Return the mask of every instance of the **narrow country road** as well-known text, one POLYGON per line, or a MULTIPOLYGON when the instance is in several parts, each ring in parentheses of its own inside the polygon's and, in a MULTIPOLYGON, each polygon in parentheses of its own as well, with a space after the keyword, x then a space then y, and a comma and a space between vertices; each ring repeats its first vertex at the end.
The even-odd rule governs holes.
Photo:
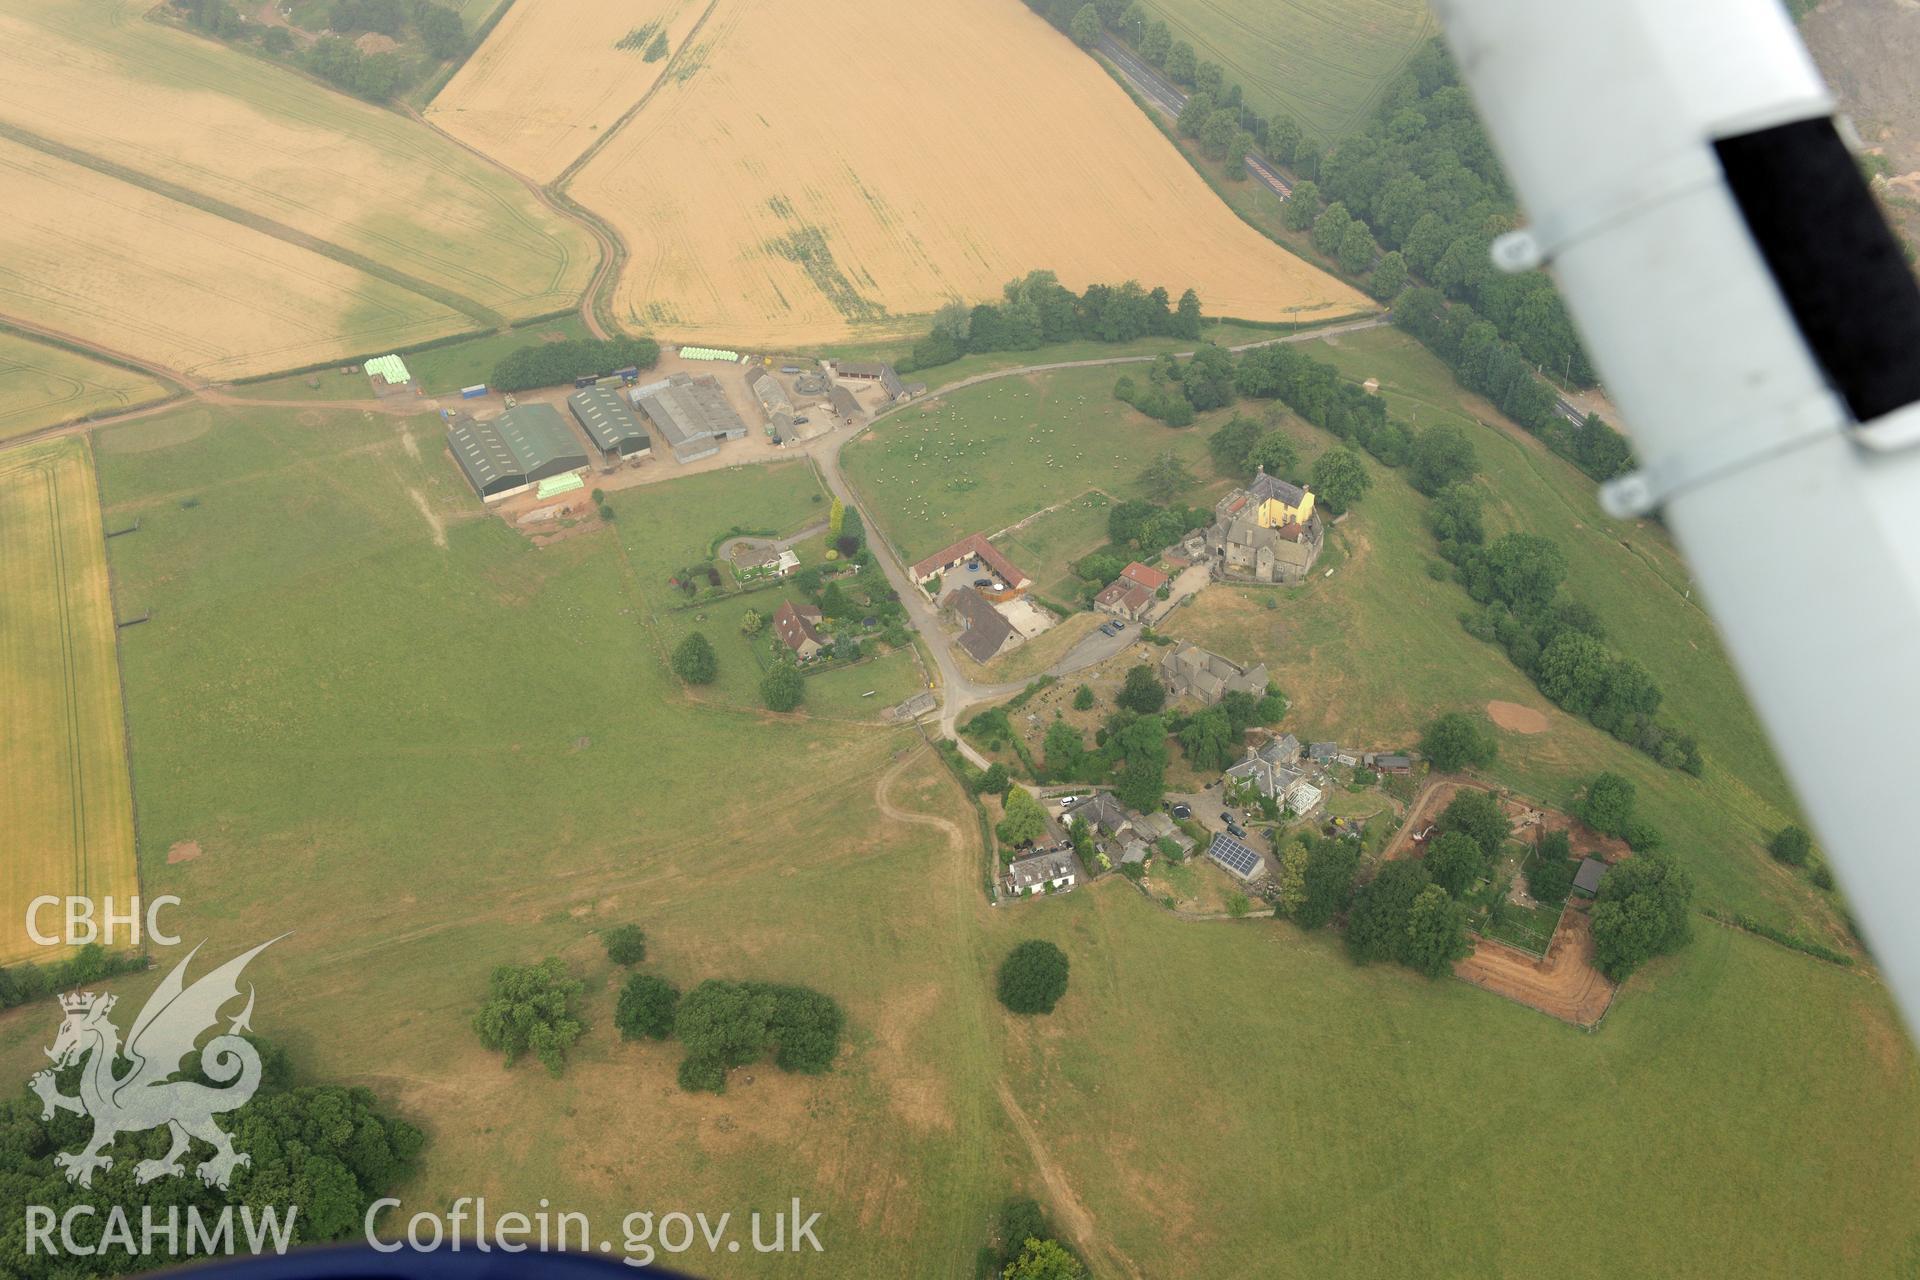
MULTIPOLYGON (((1171 121, 1176 121, 1186 105, 1188 96, 1161 73, 1136 55, 1110 33, 1102 33, 1097 48, 1121 73, 1142 97, 1171 121)), ((1247 171, 1283 201, 1291 197, 1292 187, 1279 172, 1259 156, 1249 155, 1246 159, 1247 171)))

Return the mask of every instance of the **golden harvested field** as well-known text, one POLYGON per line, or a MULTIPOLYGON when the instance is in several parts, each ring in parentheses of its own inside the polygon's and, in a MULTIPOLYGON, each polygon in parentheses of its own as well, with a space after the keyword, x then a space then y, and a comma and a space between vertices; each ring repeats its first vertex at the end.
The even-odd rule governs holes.
POLYGON ((0 440, 99 411, 132 406, 163 398, 168 390, 139 372, 92 360, 64 349, 0 331, 0 440))
POLYGON ((0 645, 0 826, 0 964, 44 954, 25 934, 25 908, 39 895, 113 897, 119 905, 138 892, 130 789, 112 607, 97 490, 90 455, 83 439, 70 436, 0 452, 0 645))
POLYGON ((576 302, 595 266, 596 252, 589 236, 541 204, 522 185, 415 121, 327 89, 260 58, 143 19, 144 0, 0 0, 0 125, 20 129, 328 242, 512 319, 557 310, 576 302))
POLYGON ((838 340, 860 332, 902 328, 899 317, 932 311, 949 299, 983 300, 1031 268, 1053 268, 1068 287, 1133 278, 1178 292, 1192 285, 1211 314, 1263 320, 1309 319, 1369 309, 1369 300, 1270 243, 1234 216, 1096 63, 1022 5, 1006 0, 760 0, 722 0, 675 73, 577 176, 571 193, 618 229, 631 249, 614 307, 621 320, 681 337, 770 344, 838 340))
POLYGON ((671 51, 677 51, 705 8, 705 0, 645 0, 637 4, 608 5, 604 0, 542 0, 536 4, 517 4, 431 104, 426 117, 445 130, 519 172, 543 182, 551 181, 646 94, 670 63, 668 58, 644 62, 643 49, 619 47, 630 33, 664 31, 671 51))
POLYGON ((221 379, 293 367, 351 354, 355 349, 417 342, 463 329, 467 319, 448 309, 302 248, 0 138, 0 186, 7 191, 7 216, 0 219, 0 311, 194 374, 221 379))

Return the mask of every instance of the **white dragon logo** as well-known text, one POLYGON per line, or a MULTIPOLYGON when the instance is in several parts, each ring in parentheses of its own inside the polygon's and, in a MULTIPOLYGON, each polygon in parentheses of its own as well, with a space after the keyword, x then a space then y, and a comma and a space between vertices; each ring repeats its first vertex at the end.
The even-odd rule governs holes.
POLYGON ((55 1065, 34 1075, 28 1084, 43 1102, 43 1120, 64 1109, 94 1119, 94 1132, 82 1151, 55 1155, 68 1180, 89 1187, 94 1169, 110 1169, 114 1160, 103 1152, 119 1134, 168 1126, 173 1145, 163 1158, 143 1160, 136 1166, 136 1180, 141 1184, 187 1172, 180 1159, 194 1137, 215 1147, 215 1154, 197 1167, 202 1182, 225 1190, 235 1167, 251 1164, 249 1155, 235 1151, 230 1136, 213 1122, 216 1115, 237 1109, 253 1097, 262 1076, 258 1051, 238 1033, 248 1029, 255 997, 249 985, 246 1008, 200 1050, 199 1065, 203 1075, 224 1087, 170 1080, 201 1034, 218 1022, 221 1008, 239 995, 238 977, 247 964, 277 938, 257 946, 187 986, 184 973, 198 946, 166 975, 138 1014, 123 1050, 109 1015, 116 997, 85 992, 59 996, 65 1017, 53 1046, 45 1051, 55 1065), (54 1073, 85 1058, 76 1098, 58 1093, 54 1073), (123 1055, 132 1067, 116 1077, 114 1066, 123 1055))

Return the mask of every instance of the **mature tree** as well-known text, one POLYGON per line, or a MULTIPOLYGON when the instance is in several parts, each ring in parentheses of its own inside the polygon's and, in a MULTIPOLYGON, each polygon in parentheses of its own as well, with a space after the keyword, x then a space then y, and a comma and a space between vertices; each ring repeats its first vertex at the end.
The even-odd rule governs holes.
POLYGON ((1559 545, 1550 539, 1529 533, 1513 532, 1501 536, 1488 546, 1485 555, 1494 590, 1499 598, 1518 611, 1525 612, 1541 608, 1551 602, 1566 574, 1567 560, 1559 545))
POLYGON ((1217 706, 1193 716, 1177 735, 1190 764, 1197 770, 1210 773, 1225 769, 1234 759, 1237 739, 1225 710, 1217 706))
POLYGON ((1372 477, 1359 455, 1344 447, 1333 447, 1314 461, 1311 476, 1312 487, 1320 503, 1336 516, 1345 512, 1366 493, 1373 483, 1372 477))
POLYGON ((1189 287, 1180 298, 1171 322, 1172 336, 1196 341, 1200 336, 1203 320, 1201 301, 1196 291, 1189 287))
POLYGON ((646 936, 643 930, 632 924, 622 924, 606 930, 602 935, 603 946, 610 961, 618 965, 629 966, 643 962, 646 955, 646 936))
POLYGON ((525 1052, 533 1052, 553 1075, 561 1074, 568 1049, 586 1029, 575 1013, 573 1004, 584 984, 570 977, 564 964, 555 956, 538 964, 497 966, 490 976, 487 997, 474 1019, 474 1027, 484 1047, 505 1052, 509 1065, 525 1052))
POLYGON ((1789 825, 1778 831, 1769 842, 1769 851, 1776 860, 1791 866, 1803 866, 1808 861, 1812 847, 1811 837, 1807 831, 1796 825, 1789 825))
POLYGON ((1571 859, 1570 841, 1566 830, 1544 833, 1536 844, 1533 860, 1526 866, 1526 879, 1529 892, 1539 902, 1549 904, 1564 901, 1570 891, 1577 866, 1571 859))
POLYGON ((1233 357, 1225 348, 1213 343, 1207 343, 1200 346, 1184 369, 1182 385, 1186 397, 1195 410, 1204 412, 1232 404, 1236 396, 1235 378, 1236 370, 1233 357))
POLYGON ((1369 292, 1377 299, 1390 302, 1407 287, 1409 275, 1405 259, 1401 251, 1395 250, 1384 255, 1374 269, 1368 283, 1369 292))
POLYGON ((976 785, 976 791, 982 794, 1006 795, 1011 784, 1009 773, 1003 764, 996 762, 983 771, 976 785))
POLYGON ((1312 239, 1314 246, 1323 254, 1334 257, 1339 251, 1353 220, 1344 202, 1336 201, 1319 214, 1313 225, 1312 239))
POLYGON ((1497 743, 1483 717, 1457 711, 1443 714, 1428 725, 1421 739, 1420 750, 1436 771, 1451 772, 1470 767, 1483 767, 1491 763, 1497 752, 1497 743))
POLYGON ((1095 704, 1095 694, 1089 685, 1083 684, 1076 689, 1072 703, 1073 709, 1081 711, 1090 710, 1095 704))
POLYGON ((1170 501, 1196 483, 1194 475, 1178 455, 1170 451, 1161 451, 1140 474, 1139 481, 1142 490, 1158 501, 1170 501))
POLYGON ((1292 441, 1281 432, 1273 432, 1260 439, 1247 456, 1247 468, 1254 470, 1263 470, 1269 475, 1284 477, 1294 474, 1299 466, 1298 453, 1292 441))
POLYGON ((1069 26, 1070 34, 1077 44, 1084 48, 1090 48, 1097 44, 1102 30, 1102 23, 1099 11, 1093 3, 1087 3, 1076 12, 1069 26))
POLYGON ((1115 787, 1115 795, 1126 807, 1139 812, 1150 812, 1160 808, 1165 792, 1165 773, 1169 759, 1165 723, 1158 715, 1144 715, 1121 730, 1116 739, 1117 750, 1125 761, 1115 787))
POLYGON ((1002 1273, 1004 1280, 1084 1280, 1087 1274, 1084 1264, 1055 1239, 1030 1239, 1024 1243, 1019 1255, 1002 1273))
POLYGON ((1434 495, 1426 514, 1427 525, 1437 541, 1444 545, 1450 543, 1466 546, 1479 545, 1485 539, 1482 512, 1483 501, 1479 489, 1470 483, 1455 483, 1444 488, 1434 495))
POLYGON ((1164 62, 1164 70, 1175 83, 1184 86, 1193 86, 1197 73, 1197 56, 1192 45, 1186 41, 1175 39, 1172 44, 1164 62))
POLYGON ((1414 900, 1408 912, 1406 941, 1401 957, 1404 963, 1430 978, 1436 978, 1450 971, 1454 963, 1473 953, 1473 945, 1467 934, 1467 908, 1437 885, 1426 887, 1414 900))
POLYGON ((1358 842, 1350 839, 1314 839, 1309 845, 1310 855, 1305 878, 1305 897, 1293 914, 1294 921, 1304 929, 1317 929, 1327 924, 1339 913, 1346 910, 1353 895, 1353 882, 1359 864, 1360 848, 1358 842))
POLYGON ((1443 425, 1425 430, 1416 437, 1409 458, 1410 476, 1416 488, 1431 496, 1452 485, 1470 479, 1476 470, 1477 462, 1472 444, 1458 428, 1443 425))
POLYGON ((1258 420, 1237 414, 1215 432, 1207 441, 1208 450, 1218 472, 1230 475, 1249 473, 1251 469, 1248 459, 1253 449, 1267 433, 1267 428, 1258 420))
POLYGON ((798 669, 790 663, 780 662, 773 666, 761 680, 760 691, 764 705, 775 712, 791 712, 804 700, 805 681, 798 669))
POLYGON ((822 993, 802 986, 782 984, 749 984, 754 990, 772 995, 773 1003, 767 1026, 767 1038, 775 1052, 774 1063, 783 1071, 818 1075, 828 1070, 839 1051, 845 1016, 837 1002, 822 993))
POLYGON ((1346 940, 1350 954, 1360 963, 1386 959, 1400 960, 1408 954, 1410 913, 1415 900, 1432 885, 1429 873, 1420 862, 1397 860, 1384 863, 1371 881, 1356 891, 1348 917, 1346 940))
POLYGON ((672 983, 652 974, 641 973, 630 976, 622 988, 616 1004, 614 1022, 622 1037, 629 1040, 648 1038, 664 1041, 673 1034, 680 992, 672 983))
POLYGON ((749 637, 757 636, 763 629, 765 624, 765 618, 754 609, 749 608, 742 614, 739 625, 741 633, 749 637))
POLYGON ((1129 669, 1117 701, 1122 706, 1143 715, 1150 715, 1159 711, 1166 704, 1167 688, 1160 681, 1153 667, 1143 663, 1129 669))
POLYGON ((1291 915, 1298 911, 1305 901, 1307 894, 1307 873, 1311 857, 1310 851, 1303 842, 1296 841, 1287 845, 1280 858, 1280 865, 1277 877, 1277 915, 1291 915))
POLYGON ((1156 19, 1147 28, 1141 38, 1139 47, 1142 57, 1155 67, 1164 67, 1169 57, 1173 41, 1170 29, 1164 21, 1156 19))
POLYGON ((1613 656, 1602 642, 1590 635, 1569 629, 1559 633, 1542 649, 1534 667, 1534 676, 1541 690, 1558 705, 1574 714, 1589 715, 1601 704, 1613 666, 1613 656))
POLYGON ((702 633, 692 632, 673 651, 671 660, 672 670, 684 681, 691 684, 704 685, 712 683, 717 675, 717 656, 712 645, 702 633))
POLYGON ((1019 943, 1000 965, 997 982, 997 998, 1010 1011, 1022 1014, 1050 1013, 1068 988, 1069 964, 1067 955, 1051 942, 1034 939, 1019 943))
POLYGON ((1047 817, 1041 805, 1024 787, 1010 787, 1005 799, 1004 815, 996 827, 996 834, 1003 845, 1016 848, 1032 843, 1045 833, 1047 817))
POLYGON ((1226 160, 1228 151, 1233 150, 1233 141, 1240 131, 1240 113, 1223 107, 1208 117, 1200 127, 1200 150, 1210 160, 1226 160))
POLYGON ((1617 837, 1625 837, 1634 817, 1635 787, 1630 781, 1619 775, 1608 772, 1595 776, 1580 804, 1579 816, 1586 824, 1602 834, 1617 837))
POLYGON ((1455 898, 1464 897, 1486 873, 1489 860, 1486 853, 1472 837, 1461 831, 1446 831, 1431 841, 1423 859, 1433 883, 1455 898))
POLYGON ((1497 857, 1502 846, 1511 833, 1512 825, 1503 805, 1492 793, 1475 788, 1463 788, 1454 797, 1440 817, 1438 825, 1444 831, 1458 831, 1472 837, 1490 859, 1497 857))
POLYGON ((1049 727, 1044 740, 1044 756, 1049 774, 1057 779, 1069 776, 1081 766, 1085 753, 1085 747, 1080 730, 1064 719, 1056 719, 1049 727))
POLYGON ((754 1061, 764 1050, 776 1001, 772 992, 747 984, 709 978, 680 999, 675 1015, 673 1035, 687 1047, 687 1061, 698 1065, 682 1069, 682 1087, 724 1091, 726 1069, 754 1061))
POLYGON ((1317 184, 1311 181, 1304 181, 1297 185, 1287 203, 1283 215, 1286 226, 1294 231, 1304 231, 1311 228, 1319 215, 1319 204, 1320 190, 1317 184))
POLYGON ((1642 854, 1612 867, 1601 883, 1592 917, 1596 965, 1613 981, 1622 981, 1650 957, 1675 951, 1691 937, 1688 913, 1693 889, 1690 875, 1669 857, 1657 854, 1642 854))
POLYGON ((1338 244, 1337 253, 1339 264, 1349 275, 1357 275, 1371 266, 1377 247, 1366 224, 1356 219, 1347 225, 1338 244))

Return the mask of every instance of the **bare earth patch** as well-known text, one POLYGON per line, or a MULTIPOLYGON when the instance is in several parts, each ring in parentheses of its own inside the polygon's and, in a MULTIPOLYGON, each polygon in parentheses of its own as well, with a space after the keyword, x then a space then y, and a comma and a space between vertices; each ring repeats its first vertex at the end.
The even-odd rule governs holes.
POLYGON ((1485 938, 1476 939, 1475 953, 1454 966, 1455 976, 1561 1020, 1587 1028, 1597 1023, 1609 1006, 1617 988, 1592 966, 1593 947, 1590 920, 1585 910, 1566 910, 1545 958, 1536 958, 1519 950, 1485 938))
POLYGON ((166 859, 169 865, 197 860, 202 854, 202 849, 198 841, 179 841, 170 846, 166 859))
POLYGON ((1545 713, 1533 708, 1510 702, 1496 700, 1488 703, 1485 710, 1497 726, 1507 731, 1530 735, 1541 734, 1548 730, 1549 722, 1545 713))

